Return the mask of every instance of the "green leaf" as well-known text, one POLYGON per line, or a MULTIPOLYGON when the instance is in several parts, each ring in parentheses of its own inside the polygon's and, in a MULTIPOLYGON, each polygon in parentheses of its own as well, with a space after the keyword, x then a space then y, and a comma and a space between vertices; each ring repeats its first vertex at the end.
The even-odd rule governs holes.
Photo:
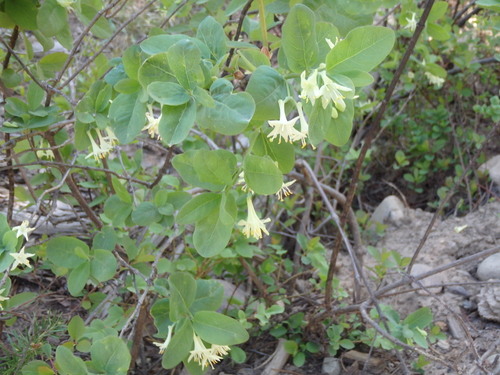
POLYGON ((183 105, 175 106, 168 106, 166 105, 162 107, 162 115, 158 127, 159 132, 164 142, 169 145, 177 144, 181 142, 186 138, 194 124, 196 116, 196 104, 191 100, 183 105))
POLYGON ((34 110, 36 109, 41 105, 42 101, 45 96, 45 91, 39 86, 34 82, 30 82, 27 92, 27 101, 29 109, 33 111, 34 110))
POLYGON ((62 237, 53 238, 47 242, 47 258, 54 264, 60 267, 73 268, 77 267, 88 260, 89 248, 85 242, 73 237, 62 236, 62 237), (84 253, 84 257, 80 256, 84 253))
POLYGON ((107 374, 120 375, 126 375, 130 364, 131 356, 127 346, 123 340, 117 337, 109 336, 94 342, 91 348, 92 363, 99 371, 103 371, 107 374))
POLYGON ((409 315, 404 319, 403 323, 407 325, 411 329, 418 328, 422 329, 426 327, 432 323, 433 319, 432 312, 429 307, 423 307, 409 315))
POLYGON ((73 296, 78 296, 82 290, 85 286, 90 276, 90 262, 86 262, 81 264, 72 270, 71 271, 68 277, 67 284, 69 292, 73 296))
POLYGON ((205 341, 212 344, 223 345, 235 345, 240 344, 248 340, 249 336, 247 332, 239 322, 231 318, 219 313, 210 311, 199 311, 194 316, 193 323, 193 327, 197 335, 198 335, 205 341))
POLYGON ((281 188, 283 180, 281 171, 270 157, 266 156, 263 157, 254 155, 247 155, 244 160, 243 167, 245 180, 249 188, 253 190, 256 194, 267 195, 274 194, 281 188))
POLYGON ((292 340, 288 340, 284 342, 284 346, 283 346, 286 352, 291 355, 295 355, 298 351, 298 344, 294 341, 292 340))
POLYGON ((36 293, 32 292, 24 292, 13 295, 10 299, 5 302, 4 306, 6 306, 6 309, 12 309, 21 305, 24 305, 24 307, 29 304, 33 302, 34 302, 38 295, 36 293))
POLYGON ((282 28, 283 35, 281 48, 283 48, 286 56, 288 66, 292 72, 299 73, 305 70, 307 71, 315 67, 318 63, 318 44, 316 38, 315 24, 316 22, 314 13, 307 6, 300 4, 296 4, 290 11, 282 28))
POLYGON ((72 340, 77 341, 82 337, 85 332, 85 324, 83 320, 79 315, 74 315, 76 316, 73 316, 68 324, 68 332, 72 340))
POLYGON ((147 88, 149 84, 159 81, 164 82, 175 82, 175 77, 172 73, 169 68, 167 53, 163 52, 152 56, 144 61, 139 69, 138 74, 138 80, 144 88, 147 88))
POLYGON ((52 77, 53 73, 59 71, 63 66, 68 56, 66 53, 60 52, 56 52, 47 55, 41 58, 38 64, 45 77, 52 77))
POLYGON ((330 50, 330 46, 327 44, 326 39, 329 39, 332 43, 336 42, 337 38, 340 38, 340 34, 337 28, 332 23, 328 22, 317 22, 315 26, 316 28, 316 36, 317 42, 319 49, 319 56, 318 60, 322 62, 326 61, 326 57, 330 50))
POLYGON ((352 131, 353 123, 354 112, 354 108, 352 100, 347 99, 345 100, 346 106, 345 112, 339 112, 338 118, 334 119, 332 118, 329 123, 324 130, 325 134, 325 139, 332 144, 339 147, 347 143, 350 137, 352 131))
POLYGON ((178 81, 185 89, 194 89, 197 85, 201 85, 204 81, 204 76, 201 67, 201 51, 193 42, 187 39, 185 39, 178 42, 168 49, 167 55, 170 68, 178 81))
POLYGON ((216 103, 214 99, 206 90, 199 87, 195 87, 192 94, 196 102, 202 106, 209 108, 214 108, 216 103))
POLYGON ((343 74, 351 79, 355 87, 361 87, 370 85, 374 80, 373 76, 369 73, 364 71, 356 70, 352 70, 354 71, 348 71, 343 73, 343 74))
POLYGON ((192 150, 176 156, 172 159, 172 163, 177 172, 179 173, 183 180, 189 184, 206 189, 213 191, 218 191, 223 189, 225 185, 216 185, 211 183, 203 182, 200 180, 194 166, 194 158, 198 150, 192 150))
MULTIPOLYGON (((278 143, 269 141, 265 134, 260 133, 256 139, 252 149, 252 153, 258 156, 269 156, 273 160, 277 162, 281 173, 286 174, 292 170, 295 164, 295 146, 287 142, 278 143)), ((315 123, 311 119, 310 123, 315 123)))
POLYGON ((138 71, 141 65, 141 50, 139 46, 133 45, 126 49, 122 57, 122 62, 125 72, 130 79, 137 81, 138 79, 138 71))
POLYGON ((127 78, 119 80, 113 87, 113 89, 119 93, 126 94, 131 94, 135 93, 141 89, 141 86, 139 82, 135 80, 128 78, 127 78))
POLYGON ((227 50, 226 43, 227 38, 225 34, 222 26, 212 17, 208 16, 199 24, 196 37, 203 42, 209 49, 212 56, 214 60, 218 60, 225 55, 227 50))
POLYGON ((213 211, 219 207, 221 199, 221 195, 217 193, 203 193, 196 196, 186 203, 180 210, 176 217, 177 223, 181 225, 192 224, 206 217, 213 211))
POLYGON ((195 298, 196 294, 196 282, 191 274, 182 272, 177 272, 171 274, 168 280, 170 288, 170 320, 175 322, 190 315, 189 309, 195 298))
POLYGON ((47 363, 44 362, 39 360, 33 360, 35 361, 31 361, 22 367, 21 372, 22 375, 52 375, 55 373, 54 372, 47 363))
POLYGON ((294 366, 299 367, 303 366, 306 358, 304 353, 302 352, 298 352, 293 358, 293 362, 294 366))
POLYGON ((225 135, 236 135, 245 130, 253 116, 255 111, 255 104, 251 95, 247 93, 244 92, 225 96, 216 100, 214 108, 204 107, 200 108, 197 115, 197 121, 201 126, 225 135))
POLYGON ((231 185, 233 182, 233 176, 236 171, 236 157, 232 152, 225 150, 198 150, 193 159, 194 167, 200 181, 218 185, 231 185))
POLYGON ((237 209, 234 197, 230 194, 225 194, 222 199, 219 208, 213 211, 203 219, 197 222, 195 228, 193 235, 193 243, 195 248, 200 255, 204 257, 211 257, 217 255, 225 249, 230 239, 236 219, 237 209))
POLYGON ((113 278, 116 272, 117 262, 115 257, 111 251, 98 249, 93 251, 93 255, 90 266, 90 275, 98 281, 100 282, 104 282, 113 278))
POLYGON ((5 0, 5 11, 8 16, 18 25, 24 29, 33 30, 37 29, 37 1, 31 0, 5 0))
POLYGON ((27 104, 20 99, 16 97, 9 97, 6 99, 5 110, 5 111, 14 116, 21 117, 26 114, 29 110, 29 108, 27 104))
POLYGON ((69 349, 64 346, 58 346, 56 350, 56 363, 58 368, 62 375, 87 375, 88 373, 86 366, 84 362, 81 358, 74 356, 70 349, 69 349))
POLYGON ((123 202, 118 196, 113 195, 107 199, 104 206, 104 214, 112 221, 113 225, 117 227, 121 227, 125 226, 125 222, 131 213, 132 211, 132 207, 130 203, 123 202))
POLYGON ((117 177, 113 176, 112 179, 112 185, 115 192, 118 198, 125 203, 132 204, 133 200, 131 195, 128 191, 127 189, 117 177))
MULTIPOLYGON (((113 32, 113 28, 111 22, 105 17, 99 17, 90 30, 94 36, 103 39, 110 38, 113 32)), ((98 11, 97 9, 90 5, 82 3, 81 6, 81 11, 77 11, 75 12, 77 16, 85 25, 89 25, 94 18, 98 11)))
POLYGON ((328 53, 326 61, 327 69, 328 73, 342 73, 357 70, 368 72, 382 62, 392 49, 395 41, 395 34, 391 29, 379 26, 363 26, 352 30, 347 35, 345 39, 337 43, 332 50, 328 53))
POLYGON ((436 21, 443 17, 446 13, 448 9, 448 3, 445 1, 436 1, 433 5, 427 19, 427 22, 431 23, 436 21))
POLYGON ((266 66, 270 66, 271 64, 269 58, 263 53, 259 49, 247 48, 243 49, 237 51, 237 53, 240 57, 238 61, 238 65, 242 68, 249 71, 254 72, 258 67, 263 65, 266 66))
POLYGON ((191 306, 190 310, 193 314, 199 311, 214 311, 221 307, 222 302, 224 297, 224 288, 218 281, 214 280, 197 280, 197 291, 195 299, 191 306))
POLYGON ((255 103, 255 112, 252 119, 255 121, 266 121, 271 119, 275 119, 279 117, 279 108, 277 103, 279 99, 285 99, 287 95, 287 85, 285 80, 282 75, 272 68, 267 66, 260 66, 252 75, 248 83, 246 90, 253 98, 255 103))
POLYGON ((156 35, 148 38, 141 43, 140 47, 146 54, 153 55, 165 52, 171 47, 178 42, 183 40, 187 40, 192 42, 200 49, 202 58, 210 58, 210 51, 206 45, 200 40, 196 38, 192 38, 188 36, 181 34, 168 35, 166 34, 162 34, 160 35, 156 35))
POLYGON ((426 29, 429 34, 433 39, 441 41, 445 41, 449 39, 451 37, 450 33, 450 29, 449 25, 445 25, 448 27, 441 26, 437 24, 432 23, 428 23, 426 27, 426 29))
POLYGON ((149 202, 142 202, 136 207, 132 213, 132 221, 136 224, 142 226, 148 226, 152 224, 161 220, 161 216, 156 207, 153 203, 149 202))
POLYGON ((193 347, 193 330, 191 322, 187 319, 183 319, 177 326, 170 343, 164 353, 162 359, 162 367, 166 369, 172 369, 185 359, 193 347))
POLYGON ((37 17, 37 21, 38 27, 43 34, 47 37, 52 37, 63 31, 68 23, 67 11, 64 7, 60 6, 56 0, 46 0, 39 9, 37 17))
POLYGON ((169 82, 152 82, 147 88, 148 93, 154 100, 163 105, 176 106, 187 103, 190 99, 190 96, 186 90, 181 86, 175 83, 169 82))
POLYGON ((145 124, 146 120, 145 114, 146 112, 146 105, 140 101, 139 94, 119 94, 113 101, 109 109, 109 117, 111 121, 111 126, 116 136, 123 145, 131 142, 138 136, 145 124))

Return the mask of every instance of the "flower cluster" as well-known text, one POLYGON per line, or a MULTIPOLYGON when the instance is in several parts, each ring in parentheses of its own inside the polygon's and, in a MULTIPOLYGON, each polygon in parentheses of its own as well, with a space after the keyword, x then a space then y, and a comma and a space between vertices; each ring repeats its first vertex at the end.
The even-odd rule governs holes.
POLYGON ((151 138, 157 138, 158 140, 161 139, 158 128, 162 116, 160 115, 157 119, 155 116, 153 112, 153 108, 151 104, 148 104, 148 112, 146 112, 147 123, 143 128, 142 130, 147 130, 151 138))
MULTIPOLYGON (((25 247, 22 247, 18 253, 13 252, 9 253, 15 260, 11 267, 11 270, 15 270, 18 266, 22 264, 28 266, 26 267, 31 267, 29 262, 29 258, 36 254, 30 253, 25 253, 25 247)), ((28 242, 30 233, 36 229, 34 228, 29 228, 29 220, 24 220, 21 225, 13 227, 12 229, 16 234, 16 238, 23 236, 28 242)))
POLYGON ((408 24, 404 27, 410 30, 412 32, 414 32, 417 26, 418 20, 416 20, 416 13, 412 12, 411 14, 411 18, 406 18, 407 23, 408 24))
POLYGON ((168 326, 168 331, 166 339, 163 343, 152 343, 155 345, 159 347, 159 353, 161 354, 165 353, 164 352, 167 348, 171 340, 173 328, 174 328, 175 324, 168 326))
POLYGON ((36 150, 36 154, 38 158, 42 159, 45 158, 49 160, 53 160, 54 158, 54 154, 47 143, 42 140, 41 140, 39 144, 39 149, 36 150))
POLYGON ((87 135, 91 143, 92 152, 87 155, 86 158, 94 157, 95 161, 101 159, 107 156, 114 148, 114 146, 119 142, 111 128, 107 127, 105 130, 106 134, 107 135, 103 136, 100 130, 96 129, 97 134, 99 143, 97 143, 92 135, 90 130, 87 131, 87 135))
POLYGON ((261 220, 258 216, 253 205, 252 200, 250 194, 247 197, 247 205, 248 215, 246 220, 240 220, 238 223, 239 226, 243 226, 242 233, 248 238, 253 237, 257 239, 262 238, 262 233, 263 231, 266 235, 270 235, 266 228, 265 223, 269 222, 272 220, 269 218, 261 220))
POLYGON ((195 334, 193 334, 194 349, 190 351, 190 355, 188 361, 193 361, 197 362, 201 365, 203 369, 209 365, 210 365, 213 370, 213 365, 222 360, 224 355, 227 355, 230 349, 228 346, 217 345, 213 345, 209 348, 205 347, 205 346, 201 339, 195 334))

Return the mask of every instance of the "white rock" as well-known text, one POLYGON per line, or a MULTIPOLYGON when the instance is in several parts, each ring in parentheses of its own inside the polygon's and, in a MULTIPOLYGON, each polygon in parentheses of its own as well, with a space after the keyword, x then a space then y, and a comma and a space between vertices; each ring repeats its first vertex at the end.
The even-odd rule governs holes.
POLYGON ((323 374, 332 375, 339 375, 341 372, 341 366, 340 361, 338 358, 332 357, 325 357, 322 366, 322 372, 323 374))
POLYGON ((375 210, 372 215, 370 221, 385 224, 393 224, 398 226, 408 221, 409 219, 408 211, 403 202, 396 196, 390 195, 383 200, 375 210))
POLYGON ((489 175, 492 181, 496 183, 498 185, 500 185, 500 155, 496 155, 488 160, 488 161, 484 163, 479 167, 479 171, 484 173, 488 172, 489 175))
POLYGON ((240 285, 237 289, 235 285, 225 280, 217 280, 224 288, 224 300, 223 304, 221 308, 222 310, 230 306, 235 306, 238 304, 243 305, 249 296, 249 293, 245 292, 245 291, 240 285))
POLYGON ((477 271, 477 278, 482 281, 485 281, 491 279, 500 279, 500 253, 496 253, 484 259, 479 265, 477 271))
MULTIPOLYGON (((439 273, 430 276, 424 279, 418 281, 425 286, 435 285, 439 285, 443 284, 443 275, 439 273)), ((425 264, 416 263, 412 266, 411 275, 414 276, 425 273, 432 270, 433 268, 425 264)), ((439 287, 430 288, 429 291, 433 293, 440 293, 444 287, 441 286, 439 287)), ((414 282, 416 283, 412 283, 412 287, 419 288, 420 286, 418 282, 414 282)), ((420 294, 426 295, 428 293, 422 289, 417 292, 420 294)))

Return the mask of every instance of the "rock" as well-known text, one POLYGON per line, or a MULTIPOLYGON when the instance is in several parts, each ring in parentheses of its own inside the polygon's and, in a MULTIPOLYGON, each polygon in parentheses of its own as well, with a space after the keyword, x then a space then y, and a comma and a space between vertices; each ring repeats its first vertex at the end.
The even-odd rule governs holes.
POLYGON ((477 271, 477 279, 484 281, 491 279, 500 279, 500 253, 496 253, 484 259, 479 265, 477 271))
POLYGON ((480 166, 478 170, 484 173, 488 173, 492 181, 496 183, 498 185, 500 185, 500 155, 496 155, 480 166))
POLYGON ((385 198, 374 211, 370 219, 371 222, 376 222, 384 224, 392 224, 396 226, 400 226, 400 225, 408 222, 409 220, 408 210, 403 203, 398 197, 392 195, 385 198))
POLYGON ((255 373, 253 369, 246 368, 242 368, 237 371, 237 375, 254 375, 255 373))
POLYGON ((447 340, 438 340, 437 345, 439 348, 446 352, 448 352, 449 351, 451 346, 450 345, 447 340))
MULTIPOLYGON (((438 273, 418 281, 425 286, 436 285, 443 285, 443 275, 438 273)), ((416 276, 420 274, 425 273, 433 269, 433 268, 425 264, 415 263, 412 268, 411 273, 412 276, 416 276)), ((430 288, 429 291, 433 293, 440 293, 444 287, 441 286, 439 287, 430 288)), ((420 289, 416 292, 425 296, 427 293, 424 289, 420 289)), ((418 282, 412 283, 412 288, 419 288, 420 286, 418 282)))
POLYGON ((249 297, 249 293, 245 292, 242 287, 237 287, 233 284, 225 280, 219 279, 221 280, 216 280, 224 287, 224 301, 221 307, 222 310, 226 309, 229 306, 233 306, 240 305, 244 304, 248 297, 249 297))
POLYGON ((448 322, 448 327, 451 334, 455 339, 461 340, 465 340, 466 336, 466 334, 460 322, 455 317, 455 316, 450 314, 447 318, 448 322))
POLYGON ((338 358, 332 357, 325 357, 322 366, 322 372, 323 374, 332 375, 340 375, 341 371, 341 366, 340 361, 338 358))
POLYGON ((500 322, 500 286, 487 285, 482 288, 480 293, 478 296, 478 309, 479 315, 485 319, 500 322))
POLYGON ((497 375, 500 373, 500 354, 495 354, 490 356, 485 360, 485 364, 489 366, 487 367, 495 366, 491 371, 492 374, 497 375))

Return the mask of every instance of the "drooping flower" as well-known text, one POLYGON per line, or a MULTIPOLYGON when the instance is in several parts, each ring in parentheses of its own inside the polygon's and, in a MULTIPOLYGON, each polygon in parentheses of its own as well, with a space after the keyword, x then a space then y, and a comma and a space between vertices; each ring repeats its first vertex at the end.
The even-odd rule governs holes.
POLYGON ((230 350, 230 346, 220 345, 213 344, 211 348, 212 352, 216 355, 220 356, 224 356, 227 355, 230 350))
POLYGON ((416 13, 414 12, 411 13, 411 18, 407 18, 406 16, 407 25, 404 27, 410 30, 412 32, 414 32, 417 26, 416 13))
POLYGON ((97 144, 90 131, 91 130, 87 131, 87 135, 91 143, 92 148, 92 152, 86 156, 86 159, 90 157, 94 157, 95 161, 101 159, 107 156, 113 149, 113 145, 107 137, 103 137, 99 129, 96 129, 97 134, 99 139, 99 144, 97 144))
MULTIPOLYGON (((304 115, 301 102, 297 102, 296 105, 299 116, 301 129, 300 132, 303 136, 299 139, 302 141, 302 147, 306 147, 306 141, 305 141, 309 134, 309 125, 304 115)), ((296 139, 299 140, 298 136, 296 139)))
POLYGON ((276 194, 279 200, 282 201, 284 200, 284 197, 286 197, 293 194, 293 193, 289 188, 292 184, 296 182, 296 180, 293 180, 282 184, 282 186, 280 189, 276 194))
POLYGON ((344 101, 345 97, 340 91, 349 92, 353 89, 341 85, 336 83, 331 79, 327 75, 326 71, 322 71, 320 74, 324 84, 320 89, 321 95, 322 105, 325 110, 330 102, 333 102, 338 111, 342 112, 346 109, 346 105, 344 101))
POLYGON ((285 142, 293 143, 293 141, 297 140, 302 138, 302 135, 294 126, 296 122, 299 118, 298 116, 290 120, 287 120, 285 110, 285 103, 283 100, 279 100, 278 102, 280 110, 280 120, 272 120, 268 121, 269 125, 274 128, 268 135, 272 142, 276 137, 279 137, 279 144, 283 138, 285 142))
POLYGON ((213 370, 213 365, 222 360, 221 356, 214 353, 212 349, 207 349, 199 337, 195 334, 193 334, 194 349, 190 351, 190 356, 188 357, 188 361, 194 361, 200 364, 204 370, 209 364, 213 370))
MULTIPOLYGON (((5 288, 1 288, 3 289, 0 289, 0 302, 6 301, 9 300, 9 297, 2 296, 3 292, 4 294, 5 288)), ((3 310, 3 308, 0 304, 0 310, 3 310)))
POLYGON ((440 77, 436 76, 429 72, 426 72, 424 73, 428 80, 430 84, 434 84, 436 87, 437 88, 441 88, 443 83, 444 83, 445 79, 440 77))
POLYGON ((271 221, 270 217, 262 220, 258 217, 252 202, 250 194, 247 197, 247 206, 248 214, 246 220, 240 220, 238 223, 239 226, 243 226, 242 233, 248 238, 253 237, 257 239, 262 238, 262 233, 263 231, 266 235, 270 235, 264 224, 271 221))
POLYGON ((168 327, 168 331, 167 336, 164 342, 162 343, 152 343, 155 345, 159 348, 159 353, 162 354, 164 353, 170 343, 172 335, 173 327, 174 329, 175 324, 173 324, 168 327))
POLYGON ((35 255, 36 254, 29 253, 25 253, 25 247, 23 247, 20 251, 19 253, 10 253, 10 254, 15 260, 11 268, 11 270, 12 270, 16 269, 19 265, 23 264, 27 266, 29 268, 31 268, 28 258, 29 258, 35 255))
POLYGON ((301 93, 299 97, 307 102, 310 100, 313 106, 315 104, 315 100, 319 98, 321 94, 317 81, 318 70, 316 68, 306 80, 306 71, 301 72, 301 93))
POLYGON ((154 138, 161 139, 158 128, 162 115, 160 115, 157 119, 153 113, 153 109, 151 104, 148 104, 148 110, 146 113, 146 117, 148 121, 148 123, 144 126, 142 130, 147 130, 151 138, 154 138))
POLYGON ((114 132, 110 127, 106 127, 105 132, 106 130, 107 136, 107 142, 108 142, 113 146, 114 146, 119 143, 119 141, 114 132))
POLYGON ((18 238, 22 236, 24 236, 25 240, 28 241, 29 234, 36 229, 34 228, 30 228, 29 226, 29 222, 28 220, 24 220, 21 224, 21 225, 13 227, 12 230, 16 232, 16 238, 18 238))
POLYGON ((48 144, 46 144, 42 139, 39 144, 39 148, 36 152, 37 157, 41 159, 44 158, 51 160, 55 159, 54 158, 54 154, 52 150, 50 149, 48 144))

